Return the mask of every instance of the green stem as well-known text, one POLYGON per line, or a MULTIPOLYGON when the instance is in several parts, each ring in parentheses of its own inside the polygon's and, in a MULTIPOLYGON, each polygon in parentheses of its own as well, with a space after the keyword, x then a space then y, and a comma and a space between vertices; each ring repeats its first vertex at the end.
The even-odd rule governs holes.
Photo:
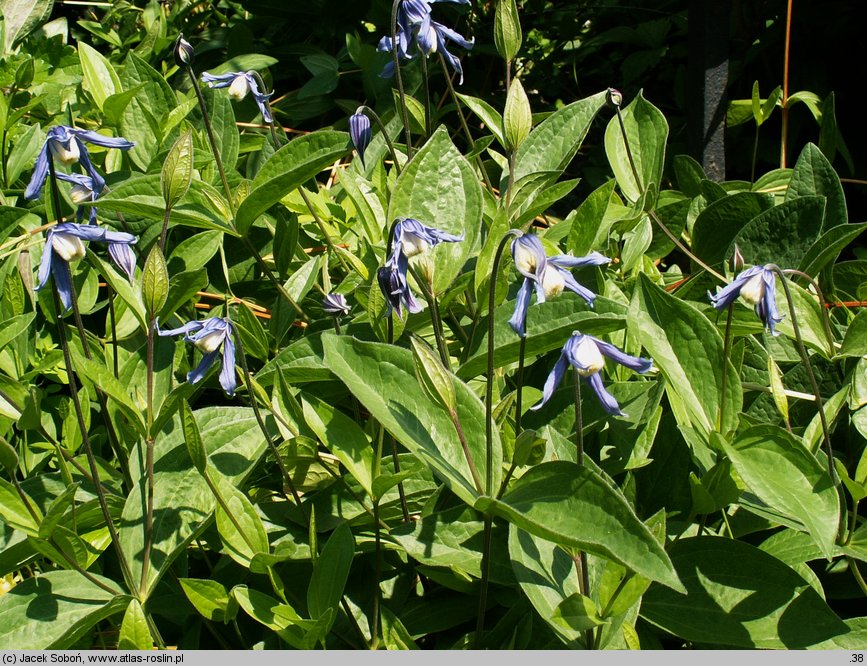
POLYGON ((723 425, 725 421, 726 394, 727 390, 728 368, 728 362, 730 354, 731 344, 731 327, 733 316, 733 303, 728 306, 726 325, 724 339, 724 346, 721 385, 720 403, 718 427, 718 431, 722 434, 723 425))
POLYGON ((485 492, 484 488, 491 485, 489 481, 485 484, 482 484, 478 471, 473 459, 457 412, 453 410, 449 410, 449 414, 461 444, 464 455, 469 467, 477 491, 481 494, 485 492))
MULTIPOLYGON (((581 379, 576 370, 573 369, 575 414, 576 446, 576 461, 579 466, 584 466, 583 419, 581 396, 581 379)), ((582 595, 589 596, 589 576, 586 552, 582 550, 574 558, 579 585, 579 590, 582 595)), ((585 633, 585 640, 588 648, 593 648, 593 633, 589 628, 585 633)))
MULTIPOLYGON (((460 101, 455 90, 444 58, 441 53, 437 53, 441 65, 449 92, 455 105, 461 126, 468 142, 468 148, 472 150, 474 143, 473 139, 465 118, 460 101)), ((494 191, 482 161, 480 155, 476 155, 475 160, 487 189, 493 194, 494 191)))
POLYGON ((828 351, 830 356, 835 355, 835 340, 831 328, 826 299, 817 281, 805 272, 794 269, 786 269, 782 272, 787 275, 795 275, 806 279, 813 288, 819 301, 819 305, 824 332, 828 341, 828 351))
MULTIPOLYGON (((370 648, 374 650, 378 647, 379 638, 380 610, 382 598, 381 582, 382 564, 382 555, 379 496, 373 496, 375 547, 375 579, 374 602, 371 624, 371 633, 370 648)), ((381 465, 385 428, 380 424, 373 464, 372 476, 374 480, 381 475, 381 465)))
POLYGON ((432 107, 431 103, 429 78, 426 55, 419 46, 420 56, 420 61, 422 72, 425 109, 425 139, 429 138, 431 134, 432 118, 431 120, 432 107))
POLYGON ((339 262, 344 270, 348 274, 352 272, 345 259, 337 250, 332 239, 325 226, 324 222, 317 213, 312 203, 303 187, 298 187, 298 191, 305 204, 321 231, 331 254, 336 255, 339 262))
MULTIPOLYGON (((632 571, 627 571, 610 598, 601 614, 601 618, 607 618, 610 613, 614 603, 634 574, 632 571)), ((595 637, 592 645, 593 649, 600 649, 602 633, 605 625, 603 624, 597 627, 595 637)))
POLYGON ((372 118, 379 128, 388 148, 395 166, 396 172, 399 175, 401 171, 397 153, 392 141, 388 134, 386 127, 377 113, 373 109, 368 106, 363 106, 362 109, 365 114, 370 118, 372 118))
POLYGON ((492 523, 493 519, 490 514, 485 514, 484 518, 483 545, 481 568, 481 585, 480 589, 476 628, 473 640, 473 649, 480 649, 481 645, 485 619, 490 575, 490 557, 492 538, 492 523))
POLYGON ((515 436, 516 438, 521 434, 522 416, 522 400, 523 378, 525 362, 526 342, 526 337, 521 335, 519 350, 519 362, 516 379, 516 398, 515 421, 515 436))
POLYGON ((390 27, 390 31, 392 40, 392 54, 394 66, 394 71, 398 87, 403 122, 405 131, 406 141, 406 149, 408 160, 412 159, 413 153, 412 140, 404 88, 403 83, 398 52, 397 31, 398 33, 397 14, 401 0, 394 0, 392 7, 390 27))
POLYGON ((422 277, 421 273, 415 265, 411 265, 410 270, 416 281, 424 293, 425 298, 428 302, 431 322, 437 347, 442 363, 446 369, 451 369, 448 350, 445 339, 443 326, 436 297, 433 292, 433 285, 422 277))
MULTIPOLYGON (((410 515, 403 482, 401 480, 398 484, 398 489, 403 518, 405 523, 410 522, 410 515)), ((390 445, 391 445, 393 465, 395 474, 400 473, 400 465, 396 441, 389 434, 390 445)), ((393 313, 389 313, 387 321, 387 343, 390 345, 394 343, 393 313)))

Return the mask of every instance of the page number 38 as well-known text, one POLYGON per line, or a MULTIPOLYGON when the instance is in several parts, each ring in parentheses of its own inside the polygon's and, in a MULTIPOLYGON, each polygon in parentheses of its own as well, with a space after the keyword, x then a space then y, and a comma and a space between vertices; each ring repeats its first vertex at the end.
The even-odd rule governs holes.
POLYGON ((850 662, 853 663, 863 663, 864 661, 864 654, 862 653, 852 653, 851 655, 850 662))

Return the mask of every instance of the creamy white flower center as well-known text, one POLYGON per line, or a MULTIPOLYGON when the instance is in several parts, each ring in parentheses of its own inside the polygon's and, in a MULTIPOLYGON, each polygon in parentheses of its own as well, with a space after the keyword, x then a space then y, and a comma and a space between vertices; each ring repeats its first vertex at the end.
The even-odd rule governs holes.
POLYGON ((215 331, 198 338, 194 344, 199 350, 206 354, 216 351, 220 346, 224 338, 224 333, 221 331, 215 331))
POLYGON ((86 202, 91 200, 93 192, 92 190, 84 185, 75 185, 70 192, 70 200, 76 205, 86 202))
POLYGON ((435 29, 431 26, 428 31, 428 43, 431 45, 428 54, 436 53, 438 44, 437 37, 435 29))
POLYGON ((237 101, 244 99, 249 89, 248 82, 244 76, 238 76, 233 79, 229 87, 228 92, 229 97, 237 101))
POLYGON ((65 147, 62 143, 56 140, 52 139, 51 144, 51 151, 62 165, 68 166, 79 161, 80 153, 78 142, 74 139, 70 139, 69 144, 69 148, 65 147))
POLYGON ((590 338, 585 336, 577 346, 573 353, 573 358, 576 364, 575 368, 580 376, 585 377, 599 372, 604 366, 604 358, 596 344, 590 338))
POLYGON ((558 269, 551 265, 547 264, 543 273, 541 282, 546 298, 559 296, 563 292, 565 285, 564 277, 558 269))
POLYGON ((754 306, 760 303, 765 294, 766 288, 762 273, 758 273, 746 282, 740 291, 740 297, 746 302, 754 306))
POLYGON ((402 251, 407 258, 415 256, 427 250, 431 245, 424 239, 412 233, 407 233, 403 235, 402 242, 402 251))
POLYGON ((537 267, 536 254, 519 244, 516 247, 513 258, 518 271, 526 274, 535 273, 537 267))
POLYGON ((85 256, 86 250, 82 240, 73 234, 62 232, 56 232, 52 234, 52 246, 54 251, 67 262, 80 259, 85 256))

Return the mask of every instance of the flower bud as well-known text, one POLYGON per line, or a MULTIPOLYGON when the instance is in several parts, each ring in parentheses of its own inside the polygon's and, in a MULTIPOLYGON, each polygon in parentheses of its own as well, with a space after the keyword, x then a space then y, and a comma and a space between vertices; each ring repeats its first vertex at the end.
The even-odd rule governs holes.
POLYGON ((732 257, 731 264, 733 272, 737 274, 743 271, 745 262, 743 254, 741 252, 739 247, 735 243, 734 253, 732 257))
POLYGON ((323 298, 323 309, 325 312, 334 316, 344 316, 349 314, 350 308, 345 298, 342 294, 330 293, 323 298))
POLYGON ((371 140, 371 124, 369 118, 362 111, 363 107, 359 107, 355 114, 352 115, 349 120, 349 127, 351 140, 363 164, 364 162, 364 153, 371 140))
POLYGON ((176 40, 174 47, 174 56, 176 64, 180 67, 192 66, 194 58, 194 50, 191 44, 183 38, 183 34, 181 32, 176 40))
POLYGON ((608 103, 615 107, 619 108, 622 103, 622 93, 618 90, 614 88, 607 88, 607 99, 608 103))

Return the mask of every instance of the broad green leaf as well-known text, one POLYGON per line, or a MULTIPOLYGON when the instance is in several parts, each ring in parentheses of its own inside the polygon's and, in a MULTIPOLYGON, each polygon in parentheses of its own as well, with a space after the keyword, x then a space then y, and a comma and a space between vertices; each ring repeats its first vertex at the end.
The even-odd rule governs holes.
POLYGON ((386 606, 382 606, 380 611, 382 624, 382 638, 387 650, 418 650, 419 648, 412 638, 408 631, 398 617, 393 613, 386 606))
POLYGON ((230 172, 235 169, 238 158, 240 141, 236 119, 232 102, 224 90, 205 90, 203 92, 208 106, 212 129, 219 153, 225 169, 230 172))
POLYGON ((147 317, 139 289, 128 281, 125 275, 121 276, 112 266, 109 262, 103 259, 93 252, 89 252, 86 257, 97 269, 101 275, 119 298, 126 304, 135 317, 140 326, 142 331, 146 331, 148 323, 147 317))
POLYGON ((818 147, 812 143, 808 143, 802 151, 793 169, 790 183, 786 193, 786 202, 802 196, 810 196, 817 195, 825 197, 826 201, 822 231, 826 232, 833 227, 846 224, 848 220, 846 201, 840 180, 832 165, 818 147))
MULTIPOLYGON (((504 135, 506 139, 508 148, 515 151, 529 134, 532 127, 532 113, 527 95, 519 78, 515 78, 510 85, 504 109, 503 117, 504 135)), ((515 0, 506 0, 498 4, 498 8, 503 5, 515 0)))
POLYGON ((498 0, 496 7, 494 23, 494 38, 496 49, 507 63, 512 62, 520 49, 522 40, 522 34, 517 5, 515 0, 498 0))
POLYGON ((745 257, 749 257, 749 262, 756 265, 774 263, 784 268, 799 266, 810 248, 818 238, 821 230, 825 206, 825 197, 817 196, 805 196, 789 200, 762 213, 754 218, 738 232, 735 240, 745 257))
MULTIPOLYGON (((70 648, 98 622, 124 610, 130 599, 118 590, 116 595, 102 589, 75 571, 51 571, 26 579, 0 597, 0 617, 4 618, 0 626, 0 650, 57 650, 70 648)), ((118 588, 112 579, 92 574, 100 582, 112 589, 118 588)))
POLYGON ((231 591, 232 596, 236 599, 241 608, 251 617, 272 630, 293 647, 300 649, 311 649, 315 644, 315 635, 311 641, 309 634, 311 629, 315 629, 315 622, 302 619, 292 607, 256 590, 251 589, 244 585, 237 585, 231 591))
POLYGON ((399 218, 415 218, 423 224, 451 233, 465 235, 461 242, 442 243, 426 252, 432 258, 434 269, 434 292, 438 295, 444 292, 459 274, 464 264, 475 252, 480 239, 482 218, 482 196, 480 184, 474 170, 453 144, 445 126, 440 126, 402 171, 393 190, 388 211, 389 224, 399 218))
POLYGON ((1 0, 0 5, 0 14, 4 19, 2 24, 3 38, 2 42, 4 54, 11 53, 16 43, 47 21, 51 14, 55 0, 35 0, 27 2, 20 2, 16 0, 1 0))
POLYGON ((195 468, 200 472, 204 472, 207 467, 207 456, 197 423, 188 403, 185 399, 180 402, 180 419, 185 442, 189 456, 195 468))
POLYGON ((0 516, 5 524, 30 536, 39 536, 39 522, 42 518, 41 513, 32 500, 28 500, 30 506, 36 514, 36 518, 31 514, 26 505, 12 484, 0 477, 0 516))
POLYGON ((867 223, 853 224, 836 225, 829 229, 812 244, 801 259, 798 269, 814 277, 824 268, 835 261, 841 252, 867 229, 867 223))
POLYGON ((694 159, 687 155, 675 155, 672 159, 672 166, 674 170, 678 187, 687 197, 693 198, 701 195, 701 182, 707 180, 707 176, 702 166, 694 159))
POLYGON ((281 373, 286 381, 292 383, 323 381, 330 378, 331 374, 323 361, 323 355, 321 334, 310 334, 302 338, 294 341, 282 349, 272 360, 265 364, 255 377, 257 382, 264 386, 272 385, 276 382, 275 373, 281 373))
POLYGON ((169 278, 164 256, 158 245, 154 244, 145 262, 142 274, 142 299, 148 314, 152 319, 159 313, 166 301, 169 288, 169 278))
MULTIPOLYGON (((179 416, 175 415, 172 426, 158 434, 155 444, 155 453, 153 549, 145 593, 150 591, 178 555, 183 552, 189 542, 206 527, 217 503, 202 477, 191 464, 184 440, 179 416)), ((219 472, 226 481, 239 485, 254 466, 267 446, 250 409, 221 406, 201 409, 194 412, 209 459, 209 467, 219 472)), ((144 519, 141 488, 137 484, 130 493, 125 504, 119 528, 120 541, 126 553, 141 553, 144 540, 144 519)), ((144 455, 134 451, 130 454, 131 476, 144 482, 145 476, 141 467, 144 455)), ((141 559, 133 558, 131 562, 135 581, 141 578, 141 559)))
POLYGON ((567 626, 575 631, 581 632, 593 629, 605 623, 602 619, 596 606, 592 599, 579 593, 574 593, 562 601, 555 610, 553 616, 554 622, 567 626))
MULTIPOLYGON (((384 344, 362 342, 348 336, 322 335, 326 364, 381 424, 404 446, 421 459, 465 502, 472 504, 478 495, 454 425, 445 411, 427 400, 414 375, 412 355, 409 351, 384 344)), ((458 378, 452 376, 457 397, 458 413, 471 455, 484 483, 485 457, 485 414, 483 405, 474 392, 458 378)), ((502 452, 499 434, 494 429, 492 445, 494 462, 501 460, 502 452)), ((490 487, 497 489, 503 471, 500 464, 494 464, 490 487)))
POLYGON ((140 86, 140 89, 124 108, 120 120, 121 134, 136 144, 128 153, 134 164, 142 170, 146 170, 157 155, 163 138, 160 121, 167 113, 177 105, 175 93, 161 75, 133 51, 129 51, 120 74, 121 87, 126 90, 140 86))
POLYGON ((336 456, 369 495, 373 495, 373 447, 369 438, 354 419, 347 416, 326 402, 311 395, 306 395, 302 404, 305 421, 330 452, 336 456))
POLYGON ((174 246, 167 260, 168 270, 173 274, 179 271, 186 271, 199 269, 206 264, 218 251, 223 240, 222 232, 215 231, 203 231, 186 238, 174 246))
POLYGON ((585 256, 595 249, 600 249, 600 245, 596 245, 601 233, 603 238, 607 238, 607 229, 603 224, 614 192, 615 180, 610 179, 589 195, 580 205, 573 216, 567 243, 567 249, 576 256, 585 256))
POLYGON ((723 365, 723 341, 714 324, 693 306, 667 293, 642 274, 639 279, 637 294, 629 313, 629 330, 636 335, 666 380, 666 392, 678 397, 684 406, 693 425, 706 433, 716 429, 722 399, 726 401, 726 421, 722 424, 724 432, 736 427, 742 403, 742 393, 740 379, 730 361, 723 365), (726 395, 721 398, 723 367, 727 373, 726 395))
POLYGON ((110 61, 85 42, 78 41, 78 53, 83 75, 82 86, 85 91, 89 93, 101 111, 106 99, 110 96, 121 91, 121 82, 115 70, 110 61))
MULTIPOLYGON (((740 230, 763 212, 772 206, 773 200, 769 195, 747 192, 740 192, 720 199, 707 206, 697 217, 693 227, 692 250, 700 258, 710 265, 719 263, 728 257, 732 245, 740 230)), ((748 257, 750 263, 760 263, 748 257)))
MULTIPOLYGON (((541 304, 535 303, 528 309, 525 344, 525 356, 530 358, 561 347, 574 329, 579 329, 585 334, 599 335, 622 329, 626 323, 618 305, 602 297, 596 298, 594 310, 589 309, 581 298, 571 292, 566 292, 541 304)), ((508 301, 494 311, 494 367, 499 368, 518 361, 521 340, 508 323, 515 308, 514 301, 508 301)), ((487 316, 480 321, 478 330, 486 332, 468 344, 472 347, 467 360, 456 373, 466 381, 486 371, 488 342, 487 333, 487 316)))
POLYGON ((247 495, 230 481, 222 479, 214 481, 223 501, 216 503, 216 525, 224 546, 230 557, 239 564, 255 573, 263 573, 264 569, 257 566, 251 566, 251 562, 257 554, 270 554, 268 537, 261 519, 255 507, 247 495), (226 507, 222 506, 225 501, 226 507))
POLYGON ((11 318, 1 323, 0 324, 0 350, 21 335, 28 329, 35 317, 35 313, 26 313, 11 318))
POLYGON ((161 171, 161 188, 166 207, 170 209, 180 201, 189 189, 193 172, 193 148, 192 131, 187 131, 179 136, 167 155, 161 171))
POLYGON ((596 115, 606 103, 606 92, 602 92, 569 104, 553 113, 538 125, 520 147, 515 156, 515 182, 532 173, 547 171, 563 172, 580 147, 596 115))
POLYGON ((290 192, 347 153, 350 147, 348 134, 344 132, 324 131, 317 131, 295 139, 275 152, 259 171, 253 181, 250 193, 243 201, 236 211, 236 227, 239 234, 246 235, 252 225, 260 215, 290 192))
POLYGON ((706 536, 679 539, 670 549, 671 558, 688 594, 683 594, 655 585, 648 590, 642 601, 641 617, 673 635, 692 642, 752 649, 798 649, 810 646, 847 632, 847 627, 800 575, 775 558, 744 542, 726 538, 706 536))
POLYGON ((373 185, 360 174, 351 169, 345 169, 340 172, 340 181, 354 207, 368 241, 372 244, 378 244, 383 240, 382 235, 387 223, 382 203, 376 193, 373 185))
POLYGON ((343 521, 332 533, 316 561, 307 591, 307 601, 308 611, 312 618, 316 619, 321 617, 330 610, 335 617, 349 575, 355 549, 355 545, 352 532, 347 523, 343 521))
MULTIPOLYGON (((111 211, 139 217, 162 223, 165 211, 165 205, 162 195, 160 182, 161 178, 160 174, 132 177, 115 186, 100 198, 98 204, 100 211, 111 211)), ((187 193, 172 210, 170 227, 178 225, 210 229, 234 233, 230 225, 230 213, 225 199, 212 187, 201 181, 193 180, 187 193)))
POLYGON ((844 356, 862 356, 867 355, 867 310, 861 310, 855 317, 849 325, 839 353, 844 356))
POLYGON ((186 597, 199 613, 205 618, 212 621, 223 621, 229 604, 229 598, 227 588, 218 581, 187 578, 179 578, 178 581, 186 597))
POLYGON ((839 500, 832 481, 826 470, 796 437, 775 426, 765 425, 751 428, 742 433, 732 444, 722 442, 726 452, 748 488, 772 508, 803 524, 827 557, 833 556, 839 516, 839 500))
POLYGON ((121 624, 117 648, 121 650, 153 650, 154 643, 150 633, 144 611, 139 601, 133 598, 128 605, 121 624))
POLYGON ((506 144, 503 132, 503 121, 500 113, 487 102, 482 99, 461 93, 457 93, 460 100, 465 103, 470 110, 482 121, 488 130, 505 149, 506 144))
POLYGON ((46 512, 44 517, 39 526, 39 537, 42 539, 50 539, 55 529, 62 519, 67 510, 73 507, 74 503, 74 499, 79 487, 79 483, 73 483, 52 501, 46 512))
POLYGON ((11 184, 15 182, 24 171, 31 168, 45 141, 46 136, 40 126, 36 124, 28 128, 16 138, 14 145, 7 158, 6 173, 6 182, 11 184))
POLYGON ((505 518, 521 529, 558 544, 583 550, 611 559, 648 578, 674 588, 682 589, 667 554, 648 528, 639 520, 623 495, 590 468, 563 461, 541 463, 524 474, 500 500, 482 496, 474 504, 478 510, 505 518))
POLYGON ((19 457, 14 447, 9 444, 4 438, 0 437, 0 466, 2 466, 10 476, 16 473, 16 468, 18 467, 19 457))
POLYGON ((630 161, 620 124, 616 116, 609 121, 605 134, 605 151, 621 191, 629 201, 636 202, 648 189, 651 185, 659 188, 665 156, 665 146, 668 135, 668 124, 662 113, 639 93, 635 99, 621 111, 622 118, 628 144, 632 157, 630 161), (638 180, 632 168, 634 162, 638 180))

